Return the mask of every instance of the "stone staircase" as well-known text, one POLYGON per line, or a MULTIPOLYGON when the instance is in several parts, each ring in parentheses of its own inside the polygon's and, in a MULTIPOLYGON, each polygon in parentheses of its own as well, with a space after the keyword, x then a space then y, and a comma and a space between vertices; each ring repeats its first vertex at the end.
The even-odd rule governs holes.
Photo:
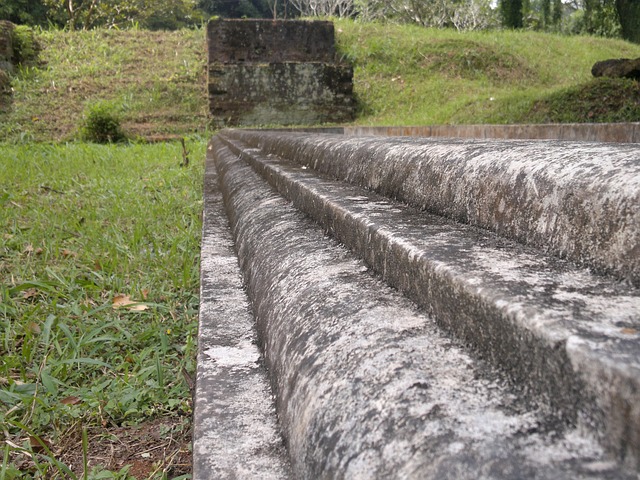
POLYGON ((202 254, 202 289, 194 441, 194 479, 233 478, 600 479, 637 478, 640 465, 640 151, 637 144, 622 145, 556 141, 435 139, 350 136, 315 132, 224 130, 213 139, 208 149, 202 254))

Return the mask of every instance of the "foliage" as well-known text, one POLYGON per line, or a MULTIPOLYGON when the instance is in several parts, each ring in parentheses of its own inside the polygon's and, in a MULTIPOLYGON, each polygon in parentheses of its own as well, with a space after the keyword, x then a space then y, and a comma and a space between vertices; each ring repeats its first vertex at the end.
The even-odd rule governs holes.
POLYGON ((354 11, 354 0, 290 0, 291 5, 303 16, 334 16, 342 18, 347 17, 352 15, 354 11))
MULTIPOLYGON (((118 426, 149 421, 154 418, 190 417, 191 396, 182 372, 194 371, 198 284, 202 162, 194 161, 188 169, 180 168, 181 145, 171 144, 120 146, 116 145, 0 145, 0 220, 6 227, 0 236, 0 426, 5 435, 3 469, 37 478, 68 478, 81 477, 76 462, 74 476, 62 473, 66 467, 59 459, 77 454, 81 431, 104 432, 89 437, 89 448, 118 426), (123 293, 144 303, 147 309, 114 308, 113 299, 123 293), (57 455, 48 455, 35 439, 40 439, 57 455)), ((204 158, 204 142, 190 145, 195 160, 204 158)))
POLYGON ((524 9, 523 0, 500 0, 499 7, 503 27, 514 29, 521 28, 524 26, 524 9))
POLYGON ((621 34, 624 39, 637 43, 640 43, 640 0, 616 0, 616 8, 620 22, 621 34))
POLYGON ((80 131, 83 140, 96 143, 116 143, 126 141, 126 136, 121 126, 120 116, 115 105, 111 102, 103 101, 89 105, 84 116, 84 122, 80 131))
MULTIPOLYGON (((220 16, 226 18, 250 18, 273 17, 273 8, 277 8, 273 1, 261 0, 241 0, 237 1, 219 0, 199 0, 198 7, 208 14, 220 16)), ((284 4, 289 2, 280 2, 284 4)))
POLYGON ((202 14, 197 8, 194 0, 70 0, 63 2, 56 0, 42 0, 48 8, 48 15, 50 20, 59 25, 63 25, 71 30, 82 28, 87 29, 98 26, 117 27, 131 26, 135 25, 154 30, 166 29, 173 30, 187 26, 198 25, 204 20, 202 14))
MULTIPOLYGON (((584 0, 584 13, 582 19, 581 31, 590 34, 608 37, 616 37, 620 36, 620 21, 618 13, 616 9, 615 0, 584 0)), ((637 20, 640 21, 640 16, 637 20)))
POLYGON ((17 25, 13 30, 12 35, 12 39, 14 55, 13 60, 14 64, 25 66, 34 65, 37 63, 39 54, 41 50, 41 46, 36 39, 33 29, 24 25, 17 25))
POLYGON ((404 23, 416 23, 423 26, 440 28, 445 27, 454 27, 458 30, 475 30, 488 28, 496 25, 495 18, 495 13, 492 8, 490 0, 470 0, 465 2, 454 0, 434 0, 430 1, 412 0, 393 1, 389 2, 380 0, 356 0, 354 8, 358 18, 365 21, 396 21, 404 23))
POLYGON ((8 20, 16 24, 37 25, 47 25, 48 19, 48 8, 43 4, 42 0, 3 0, 0 3, 0 19, 8 20))

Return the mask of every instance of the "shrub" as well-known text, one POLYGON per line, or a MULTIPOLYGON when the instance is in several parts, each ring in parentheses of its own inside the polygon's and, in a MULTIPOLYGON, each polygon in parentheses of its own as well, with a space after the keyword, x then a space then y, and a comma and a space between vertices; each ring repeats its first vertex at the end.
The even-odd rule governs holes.
POLYGON ((34 65, 37 63, 41 47, 35 37, 35 34, 32 28, 22 25, 16 25, 12 32, 13 54, 13 63, 16 65, 34 65))
POLYGON ((98 143, 116 143, 125 141, 127 138, 121 126, 121 122, 118 110, 111 102, 101 101, 88 106, 84 115, 84 122, 81 128, 81 136, 83 140, 98 143))

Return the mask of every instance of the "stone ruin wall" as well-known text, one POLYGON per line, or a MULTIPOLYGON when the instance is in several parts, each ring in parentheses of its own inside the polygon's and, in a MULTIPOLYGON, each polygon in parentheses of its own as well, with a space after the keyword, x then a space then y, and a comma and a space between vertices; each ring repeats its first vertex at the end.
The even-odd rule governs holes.
POLYGON ((10 93, 10 81, 9 74, 13 72, 14 68, 12 61, 14 54, 12 40, 12 34, 14 26, 11 22, 0 20, 0 108, 4 102, 2 98, 10 93))
POLYGON ((339 123, 353 120, 355 105, 352 93, 353 87, 353 70, 351 65, 336 61, 333 23, 327 21, 257 20, 214 20, 209 23, 207 32, 208 46, 208 86, 210 110, 217 127, 248 125, 306 125, 331 122, 339 123))

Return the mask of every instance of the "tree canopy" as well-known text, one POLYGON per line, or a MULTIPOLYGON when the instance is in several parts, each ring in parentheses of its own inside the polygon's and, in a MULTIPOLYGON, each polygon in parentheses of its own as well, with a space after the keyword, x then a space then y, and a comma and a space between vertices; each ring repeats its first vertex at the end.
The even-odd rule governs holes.
POLYGON ((19 24, 50 26, 72 29, 87 29, 101 26, 123 28, 130 26, 153 29, 174 29, 201 24, 211 16, 231 18, 291 18, 299 16, 332 16, 357 18, 363 21, 377 20, 416 23, 431 27, 453 27, 458 29, 519 28, 621 37, 640 44, 640 0, 498 0, 497 9, 492 0, 3 0, 0 4, 0 19, 6 19, 19 24))

